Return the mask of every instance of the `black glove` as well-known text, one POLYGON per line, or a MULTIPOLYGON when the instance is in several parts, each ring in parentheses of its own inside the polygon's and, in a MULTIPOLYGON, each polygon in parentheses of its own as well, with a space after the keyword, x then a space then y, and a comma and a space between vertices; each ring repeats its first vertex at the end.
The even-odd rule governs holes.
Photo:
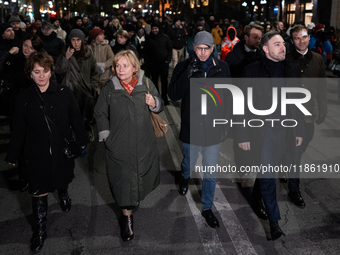
POLYGON ((187 69, 188 78, 192 77, 192 76, 195 72, 199 72, 201 70, 200 61, 199 61, 195 59, 193 59, 187 69))
POLYGON ((325 121, 326 115, 327 114, 323 114, 319 115, 318 119, 314 122, 319 125, 320 124, 321 124, 325 121))

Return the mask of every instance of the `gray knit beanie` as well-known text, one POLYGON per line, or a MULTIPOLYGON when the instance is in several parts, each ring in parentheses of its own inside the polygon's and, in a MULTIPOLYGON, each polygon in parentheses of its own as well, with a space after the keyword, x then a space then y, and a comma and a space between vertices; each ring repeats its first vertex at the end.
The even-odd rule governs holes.
POLYGON ((74 37, 78 37, 82 42, 83 44, 85 41, 85 34, 79 29, 75 29, 71 30, 71 31, 68 37, 71 42, 71 39, 74 37))
POLYGON ((15 22, 21 22, 20 18, 16 16, 13 15, 9 18, 8 23, 15 22))

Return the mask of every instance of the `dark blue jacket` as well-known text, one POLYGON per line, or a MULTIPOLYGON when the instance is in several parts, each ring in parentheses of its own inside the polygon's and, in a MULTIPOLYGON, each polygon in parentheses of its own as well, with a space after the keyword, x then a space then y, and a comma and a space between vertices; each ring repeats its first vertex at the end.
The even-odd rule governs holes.
POLYGON ((172 101, 181 100, 181 128, 179 138, 182 142, 204 146, 209 146, 218 144, 225 139, 230 125, 218 125, 214 128, 212 128, 213 119, 230 119, 232 107, 231 108, 232 102, 231 93, 226 89, 215 89, 221 99, 222 105, 220 103, 215 94, 208 88, 204 86, 204 83, 208 83, 205 78, 224 78, 217 83, 229 83, 230 73, 228 64, 218 59, 213 56, 213 64, 206 74, 202 70, 193 74, 191 78, 188 78, 188 67, 192 61, 199 61, 195 54, 194 56, 178 63, 175 68, 169 85, 168 95, 172 101), (201 115, 201 95, 205 93, 199 88, 204 88, 212 93, 217 102, 216 106, 211 97, 207 95, 207 115, 201 115), (198 79, 190 80, 197 77, 198 79))

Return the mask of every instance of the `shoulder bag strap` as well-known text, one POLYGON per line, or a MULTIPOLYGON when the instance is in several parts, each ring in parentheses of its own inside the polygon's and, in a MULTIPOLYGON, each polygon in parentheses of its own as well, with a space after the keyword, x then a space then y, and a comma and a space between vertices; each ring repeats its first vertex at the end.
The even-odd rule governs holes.
MULTIPOLYGON (((66 143, 67 142, 68 144, 68 141, 62 133, 61 133, 59 129, 50 118, 47 114, 45 109, 44 105, 42 105, 39 99, 36 95, 34 95, 37 100, 44 115, 44 118, 50 133, 52 133, 51 126, 50 128, 49 122, 53 125, 61 136, 62 136, 66 143)), ((35 88, 35 89, 40 98, 42 102, 44 102, 36 87, 35 88)))

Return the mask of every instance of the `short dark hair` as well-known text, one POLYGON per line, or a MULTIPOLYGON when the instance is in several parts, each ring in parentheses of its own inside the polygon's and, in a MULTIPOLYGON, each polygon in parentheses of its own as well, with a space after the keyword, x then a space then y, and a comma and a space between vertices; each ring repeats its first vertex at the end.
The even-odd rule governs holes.
POLYGON ((255 24, 250 24, 246 25, 243 31, 243 33, 249 37, 250 33, 250 31, 254 28, 260 30, 263 34, 264 32, 264 28, 260 25, 253 23, 255 24))
POLYGON ((261 49, 264 45, 267 45, 269 40, 273 37, 277 35, 279 35, 281 34, 277 31, 270 31, 266 33, 262 36, 260 46, 261 49))
POLYGON ((54 64, 53 58, 48 54, 43 52, 36 52, 38 53, 33 53, 27 60, 25 66, 25 72, 28 78, 30 75, 34 68, 35 64, 37 64, 45 69, 49 69, 51 71, 51 75, 53 75, 55 69, 54 64))
POLYGON ((308 30, 304 25, 298 24, 296 25, 295 25, 291 28, 290 32, 290 36, 292 40, 293 38, 293 33, 300 32, 302 30, 306 30, 308 34, 308 30))
POLYGON ((34 49, 38 52, 42 51, 43 49, 44 44, 42 40, 41 41, 40 37, 34 34, 28 34, 28 35, 24 37, 23 42, 23 44, 26 40, 30 40, 32 44, 33 49, 34 49))

